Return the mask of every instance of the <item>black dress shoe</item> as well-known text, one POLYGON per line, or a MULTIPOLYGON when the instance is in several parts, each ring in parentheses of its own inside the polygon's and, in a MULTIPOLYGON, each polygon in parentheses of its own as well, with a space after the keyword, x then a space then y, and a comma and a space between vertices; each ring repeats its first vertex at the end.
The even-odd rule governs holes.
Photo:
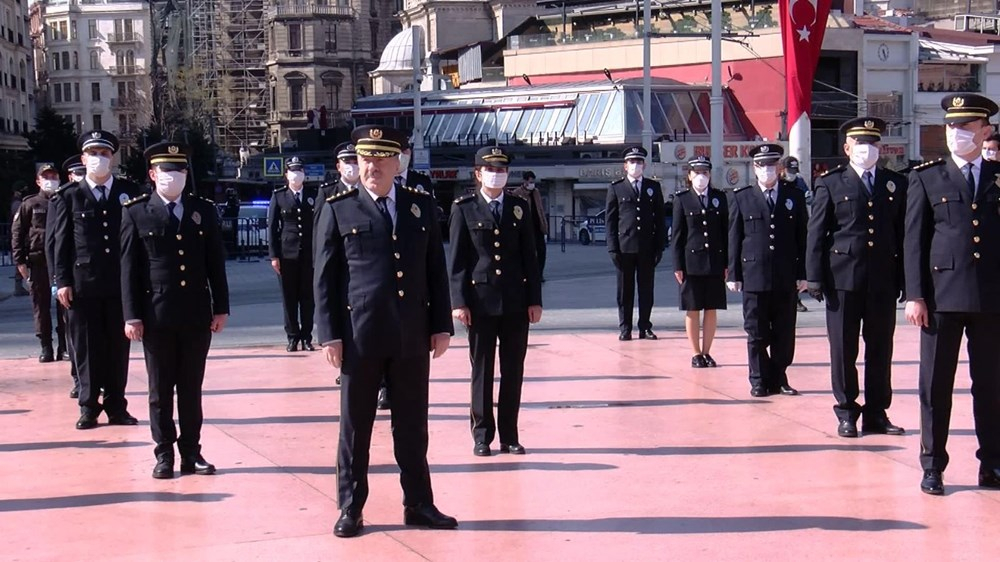
POLYGON ((862 432, 866 434, 904 435, 906 431, 902 427, 894 425, 886 417, 876 422, 862 424, 862 432))
POLYGON ((455 529, 458 525, 457 520, 440 512, 433 504, 423 504, 415 506, 406 506, 404 509, 404 525, 425 526, 434 529, 455 529))
POLYGON ((766 397, 770 395, 770 393, 767 388, 762 385, 753 385, 750 392, 751 396, 756 397, 766 397))
POLYGON ((79 391, 77 388, 73 388, 69 393, 69 396, 71 399, 75 399, 79 398, 79 391))
POLYGON ((108 424, 111 425, 133 426, 138 424, 138 420, 126 411, 120 414, 108 416, 108 424))
POLYGON ((619 341, 628 341, 632 340, 632 334, 630 330, 623 330, 622 332, 621 330, 619 337, 619 341))
POLYGON ((980 466, 978 481, 978 485, 981 487, 995 489, 1000 489, 1000 469, 987 469, 980 466))
POLYGON ((76 423, 76 429, 80 430, 84 430, 91 429, 97 427, 98 423, 97 416, 88 414, 82 414, 76 423))
POLYGON ((702 354, 702 358, 704 361, 707 367, 713 368, 718 367, 717 362, 708 354, 702 354))
POLYGON ((391 404, 389 396, 388 389, 384 387, 379 390, 377 404, 377 410, 388 410, 391 408, 391 404))
POLYGON ((306 339, 308 340, 303 340, 301 343, 301 349, 304 351, 315 351, 315 348, 310 340, 306 339))
POLYGON ((67 358, 68 354, 65 348, 60 346, 57 350, 56 355, 56 359, 57 361, 61 361, 67 358))
POLYGON ((354 514, 349 510, 344 510, 335 525, 334 530, 334 535, 343 538, 347 538, 357 536, 363 528, 363 519, 361 513, 354 514))
POLYGON ((783 395, 790 396, 798 395, 800 393, 796 389, 786 384, 778 386, 777 392, 783 395))
POLYGON ((211 475, 216 473, 216 467, 204 459, 205 458, 200 454, 187 456, 182 458, 180 466, 180 470, 182 474, 211 475))
POLYGON ((482 443, 475 443, 473 452, 475 456, 486 457, 491 455, 491 450, 488 444, 482 443))
POLYGON ((924 471, 920 486, 922 492, 931 495, 944 495, 944 489, 942 471, 934 469, 926 469, 924 471))
POLYGON ((157 456, 157 462, 152 472, 152 477, 155 479, 170 479, 174 478, 174 457, 171 453, 157 456))
POLYGON ((288 343, 286 347, 286 352, 293 352, 297 351, 298 342, 298 338, 288 338, 288 343))
POLYGON ((518 444, 500 444, 500 453, 508 453, 514 455, 522 455, 526 454, 526 450, 522 445, 518 444))
POLYGON ((656 340, 658 339, 656 335, 650 330, 640 330, 639 335, 639 339, 643 339, 656 340))
POLYGON ((857 438, 859 434, 857 428, 856 422, 849 420, 840 420, 837 431, 840 437, 851 438, 857 438))
POLYGON ((51 346, 43 347, 39 359, 39 363, 49 363, 55 361, 54 353, 51 346))
POLYGON ((706 368, 707 364, 705 360, 703 355, 698 354, 693 356, 691 360, 691 368, 706 368))

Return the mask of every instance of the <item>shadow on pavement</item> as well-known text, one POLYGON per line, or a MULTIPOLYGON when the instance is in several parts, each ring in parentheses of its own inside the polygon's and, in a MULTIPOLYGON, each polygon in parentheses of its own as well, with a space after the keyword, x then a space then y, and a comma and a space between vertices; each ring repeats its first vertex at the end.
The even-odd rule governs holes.
POLYGON ((600 447, 590 448, 531 448, 533 454, 558 454, 623 455, 652 456, 701 455, 736 455, 838 451, 863 452, 884 452, 904 450, 906 447, 887 445, 854 445, 832 443, 828 444, 785 444, 742 446, 705 446, 633 448, 600 447))
MULTIPOLYGON (((486 473, 528 471, 543 471, 565 472, 602 470, 613 470, 619 468, 615 465, 600 463, 571 463, 549 462, 487 462, 482 463, 431 465, 430 470, 432 474, 466 473, 486 473)), ((336 475, 336 467, 331 465, 319 467, 289 466, 220 468, 217 474, 307 474, 329 476, 336 475)), ((394 464, 370 465, 369 474, 399 474, 399 467, 394 464)))
POLYGON ((217 502, 232 496, 225 493, 196 493, 188 494, 169 492, 135 492, 133 493, 110 493, 57 497, 0 500, 0 512, 32 511, 99 506, 138 502, 217 502))
POLYGON ((61 449, 75 448, 84 449, 110 449, 143 447, 152 445, 152 443, 146 442, 133 442, 129 441, 123 442, 93 441, 68 441, 66 442, 48 442, 26 443, 4 443, 0 444, 0 452, 16 452, 61 449))
MULTIPOLYGON (((845 531, 878 532, 894 530, 920 530, 928 528, 916 522, 886 519, 867 519, 831 516, 760 516, 756 517, 627 517, 584 520, 502 520, 462 521, 458 530, 492 531, 572 532, 576 533, 603 532, 651 534, 749 533, 816 529, 834 531, 845 531)), ((385 527, 372 526, 370 530, 391 530, 385 527)))

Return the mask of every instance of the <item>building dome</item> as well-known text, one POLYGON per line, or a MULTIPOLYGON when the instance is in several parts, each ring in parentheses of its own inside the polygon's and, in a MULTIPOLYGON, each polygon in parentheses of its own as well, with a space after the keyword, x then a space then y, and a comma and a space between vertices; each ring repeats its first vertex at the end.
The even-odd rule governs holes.
MULTIPOLYGON (((420 43, 423 44, 423 29, 419 26, 414 26, 398 33, 390 40, 384 49, 379 64, 374 73, 386 74, 407 71, 412 77, 413 65, 413 42, 415 34, 420 43)), ((420 49, 420 63, 422 66, 424 57, 423 49, 420 49)))

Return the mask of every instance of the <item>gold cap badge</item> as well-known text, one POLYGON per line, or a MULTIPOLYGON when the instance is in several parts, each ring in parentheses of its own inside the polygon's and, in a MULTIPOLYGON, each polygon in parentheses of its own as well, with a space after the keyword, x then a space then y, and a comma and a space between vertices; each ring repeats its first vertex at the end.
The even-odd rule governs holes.
POLYGON ((866 128, 870 129, 874 128, 875 124, 874 121, 868 120, 864 122, 865 129, 866 128))
POLYGON ((179 149, 180 148, 175 145, 169 145, 168 150, 169 154, 175 155, 179 153, 179 149))
POLYGON ((383 133, 381 129, 374 128, 370 130, 370 137, 374 139, 380 139, 383 137, 383 133))
POLYGON ((954 97, 952 101, 952 105, 955 107, 963 107, 965 103, 965 101, 963 97, 957 96, 955 97, 954 97))

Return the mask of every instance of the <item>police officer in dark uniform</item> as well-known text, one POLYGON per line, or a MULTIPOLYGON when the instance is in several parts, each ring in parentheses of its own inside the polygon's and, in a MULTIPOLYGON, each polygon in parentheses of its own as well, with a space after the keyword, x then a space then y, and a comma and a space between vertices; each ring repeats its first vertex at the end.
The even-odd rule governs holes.
POLYGON ((661 260, 666 241, 663 194, 659 183, 643 177, 647 152, 642 146, 636 146, 625 150, 624 157, 625 177, 611 184, 607 194, 605 215, 608 251, 617 271, 617 297, 620 326, 619 341, 632 340, 632 319, 636 285, 638 285, 639 316, 638 323, 640 339, 658 339, 652 331, 650 318, 653 302, 655 268, 661 260))
POLYGON ((688 161, 688 177, 691 187, 678 190, 673 197, 673 225, 672 242, 675 277, 680 286, 680 309, 686 311, 685 328, 694 353, 691 364, 694 368, 717 367, 717 363, 710 353, 717 326, 717 310, 727 308, 725 278, 728 261, 728 204, 725 193, 712 187, 710 181, 712 165, 707 158, 700 156, 688 161), (701 333, 700 311, 704 311, 703 338, 701 333))
POLYGON ((807 213, 803 193, 792 184, 779 179, 776 165, 784 150, 777 144, 761 144, 750 151, 756 180, 752 185, 735 189, 730 200, 729 235, 729 261, 727 285, 731 291, 743 291, 744 328, 748 335, 748 357, 752 397, 761 397, 773 394, 796 395, 797 391, 789 385, 786 371, 794 356, 797 293, 806 290, 805 271, 805 250, 807 230, 807 213))
POLYGON ((123 211, 121 234, 121 303, 126 321, 123 331, 131 341, 142 341, 149 380, 150 422, 156 461, 152 476, 158 479, 174 478, 175 441, 181 460, 181 474, 213 474, 216 468, 201 455, 202 390, 206 361, 213 333, 221 332, 228 318, 229 304, 224 247, 214 203, 184 192, 188 170, 188 148, 180 143, 162 142, 150 146, 145 152, 154 191, 127 202, 123 211), (180 435, 176 431, 173 418, 175 387, 180 435))
POLYGON ((914 168, 909 177, 904 246, 907 321, 921 327, 919 385, 921 412, 921 465, 924 471, 920 490, 931 495, 944 494, 943 473, 950 460, 945 446, 948 438, 954 381, 963 333, 966 337, 980 468, 978 482, 981 487, 1000 489, 1000 346, 996 337, 1000 318, 1000 188, 996 184, 1000 163, 982 160, 981 144, 991 131, 988 119, 999 111, 996 102, 976 94, 951 94, 942 99, 946 124, 946 138, 950 156, 914 168))
POLYGON ((808 230, 806 266, 809 293, 821 303, 826 298, 826 319, 830 344, 832 385, 836 403, 833 408, 839 420, 838 435, 849 438, 858 437, 857 420, 863 414, 862 432, 901 435, 904 429, 890 422, 886 414, 891 402, 891 366, 897 299, 903 289, 903 267, 902 252, 906 198, 906 177, 878 165, 880 139, 886 123, 875 117, 861 117, 847 122, 840 128, 845 137, 844 151, 851 162, 826 172, 817 180, 808 230), (857 363, 859 335, 865 342, 864 375, 865 405, 857 404, 859 392, 857 363))
POLYGON ((319 187, 314 216, 318 219, 318 213, 325 205, 325 199, 340 192, 356 187, 359 180, 359 171, 356 152, 354 146, 350 141, 339 144, 335 149, 336 157, 336 166, 339 176, 335 181, 323 184, 319 187))
MULTIPOLYGON (((40 339, 41 349, 39 362, 46 363, 55 361, 52 338, 51 289, 51 277, 46 261, 45 246, 46 230, 49 201, 60 186, 58 170, 50 164, 43 164, 36 173, 36 183, 39 188, 39 193, 24 198, 21 205, 13 218, 12 229, 12 256, 15 264, 23 279, 28 280, 29 292, 31 296, 36 337, 40 339)), ((60 356, 65 352, 65 328, 63 315, 57 310, 57 331, 60 356)))
POLYGON ((79 141, 87 171, 84 181, 71 184, 58 191, 59 203, 55 208, 54 240, 55 272, 58 301, 67 308, 70 347, 80 380, 79 404, 82 413, 76 425, 77 429, 96 428, 98 416, 103 409, 111 425, 135 425, 139 421, 128 413, 125 392, 127 382, 129 343, 122 330, 120 247, 119 235, 123 203, 138 195, 139 188, 130 181, 112 176, 111 161, 119 145, 116 137, 107 131, 97 130, 82 134, 79 141), (102 388, 104 397, 103 405, 97 399, 102 388))
POLYGON ((541 284, 538 261, 535 252, 535 231, 529 202, 511 193, 504 193, 511 156, 502 148, 494 146, 481 148, 476 154, 475 176, 480 189, 455 201, 451 208, 449 269, 451 273, 452 316, 468 328, 472 374, 471 423, 475 456, 489 456, 491 443, 499 427, 500 452, 515 454, 526 453, 519 439, 517 424, 530 323, 539 322, 542 313, 541 284), (496 420, 493 414, 493 379, 498 340, 501 378, 496 420))
POLYGON ((362 186, 329 198, 320 217, 317 234, 315 285, 318 335, 327 361, 342 373, 340 437, 338 449, 338 503, 342 513, 334 528, 335 536, 348 537, 358 534, 363 526, 362 510, 368 497, 369 452, 379 383, 384 377, 394 394, 392 409, 394 453, 401 472, 405 524, 454 529, 458 521, 441 513, 434 505, 427 460, 428 432, 429 349, 437 358, 447 350, 453 329, 446 262, 434 200, 427 194, 393 185, 404 135, 397 130, 375 126, 356 127, 352 136, 359 159, 362 186))
POLYGON ((400 169, 397 175, 396 184, 398 186, 406 187, 431 194, 433 194, 433 186, 432 181, 429 176, 409 167, 411 160, 412 152, 412 148, 407 140, 400 155, 400 169))
POLYGON ((287 185, 274 191, 268 208, 269 252, 272 267, 278 275, 281 287, 285 329, 288 341, 286 349, 290 353, 297 350, 300 342, 303 351, 313 351, 312 338, 314 299, 312 288, 313 266, 313 213, 316 202, 316 190, 303 187, 304 178, 303 165, 297 156, 286 161, 286 173, 287 185))

